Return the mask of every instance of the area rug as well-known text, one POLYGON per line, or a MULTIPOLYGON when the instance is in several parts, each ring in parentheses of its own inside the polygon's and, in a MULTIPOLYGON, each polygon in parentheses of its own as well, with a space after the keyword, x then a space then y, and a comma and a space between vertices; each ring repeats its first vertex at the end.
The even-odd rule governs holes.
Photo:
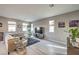
POLYGON ((27 46, 33 45, 34 44, 40 42, 39 40, 31 38, 28 38, 27 46))

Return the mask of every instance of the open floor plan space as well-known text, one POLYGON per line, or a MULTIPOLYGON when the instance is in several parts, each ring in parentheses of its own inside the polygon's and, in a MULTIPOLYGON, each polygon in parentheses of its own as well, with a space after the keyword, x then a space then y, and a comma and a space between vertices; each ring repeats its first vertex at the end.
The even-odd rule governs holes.
MULTIPOLYGON (((67 54, 67 50, 66 46, 61 45, 61 44, 56 43, 52 42, 54 43, 48 41, 42 40, 40 40, 40 42, 30 46, 26 47, 26 51, 27 55, 66 55, 67 54)), ((16 52, 12 52, 11 55, 17 55, 17 52, 15 51, 16 52)))
POLYGON ((79 4, 0 4, 0 55, 79 55, 79 4))

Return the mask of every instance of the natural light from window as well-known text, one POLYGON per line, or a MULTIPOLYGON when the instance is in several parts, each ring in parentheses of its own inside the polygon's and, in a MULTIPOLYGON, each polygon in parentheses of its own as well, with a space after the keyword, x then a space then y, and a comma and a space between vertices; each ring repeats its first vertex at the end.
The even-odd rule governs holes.
POLYGON ((22 29, 23 31, 27 31, 27 26, 28 24, 27 23, 23 23, 22 25, 22 29))
POLYGON ((8 31, 11 32, 15 32, 16 30, 16 22, 12 21, 8 21, 8 31))
POLYGON ((49 32, 54 32, 54 20, 50 20, 49 23, 49 32))
POLYGON ((33 24, 31 24, 31 32, 33 32, 33 24))

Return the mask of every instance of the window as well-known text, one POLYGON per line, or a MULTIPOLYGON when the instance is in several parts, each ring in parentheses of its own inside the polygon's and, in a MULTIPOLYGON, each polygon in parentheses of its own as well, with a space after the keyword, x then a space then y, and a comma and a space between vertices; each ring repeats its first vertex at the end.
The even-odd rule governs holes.
POLYGON ((27 31, 27 26, 28 24, 27 23, 23 23, 22 26, 23 26, 22 29, 23 31, 27 31))
POLYGON ((31 24, 31 32, 33 32, 33 24, 31 24))
POLYGON ((49 21, 49 32, 54 32, 54 20, 50 20, 52 21, 49 21))
POLYGON ((16 31, 16 22, 12 21, 8 21, 8 30, 9 32, 13 32, 16 31))

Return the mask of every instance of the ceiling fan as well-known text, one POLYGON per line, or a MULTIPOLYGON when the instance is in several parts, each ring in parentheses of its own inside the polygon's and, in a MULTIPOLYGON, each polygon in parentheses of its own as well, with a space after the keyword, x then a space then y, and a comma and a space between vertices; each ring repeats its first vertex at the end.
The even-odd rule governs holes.
POLYGON ((54 7, 54 4, 49 4, 50 9, 51 8, 54 7))

